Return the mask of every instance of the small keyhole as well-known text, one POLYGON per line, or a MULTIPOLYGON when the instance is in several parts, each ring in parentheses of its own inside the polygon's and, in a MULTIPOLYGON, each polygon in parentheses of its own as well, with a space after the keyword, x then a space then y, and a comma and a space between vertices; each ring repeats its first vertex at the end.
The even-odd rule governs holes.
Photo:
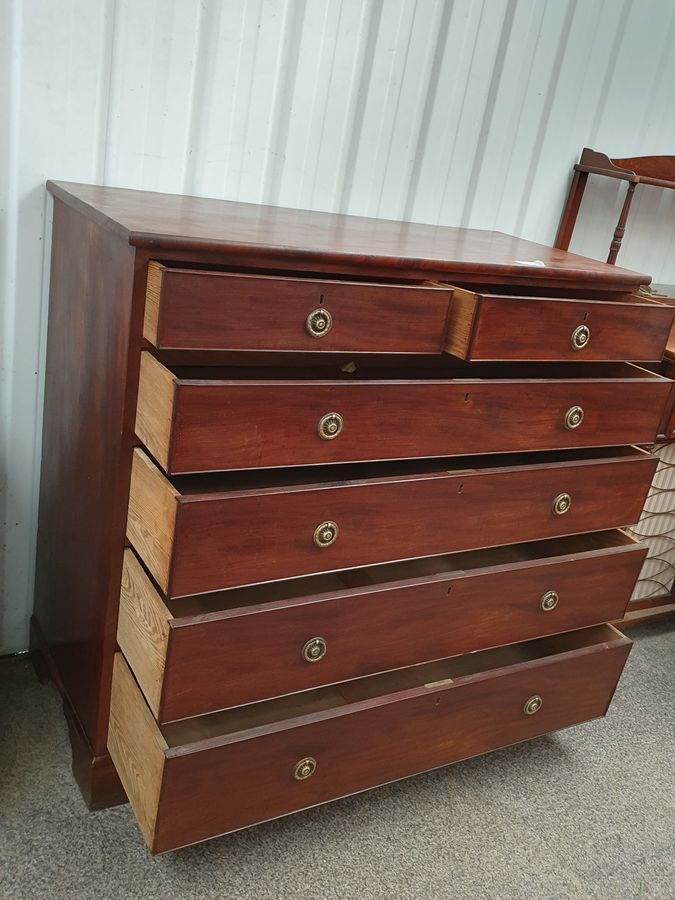
POLYGON ((435 705, 437 706, 439 705, 441 701, 441 697, 437 697, 435 701, 435 705))
POLYGON ((585 314, 584 312, 583 321, 585 322, 587 319, 589 314, 587 311, 585 314))
POLYGON ((460 483, 460 484, 457 491, 460 495, 463 491, 463 487, 464 487, 463 483, 460 483))
POLYGON ((321 307, 324 303, 325 299, 325 295, 323 294, 321 294, 319 300, 319 304, 321 307))
POLYGON ((464 397, 464 403, 467 403, 469 400, 470 393, 466 393, 464 397))
POLYGON ((451 587, 453 586, 449 586, 447 589, 447 595, 451 595, 450 594, 453 588, 451 587))

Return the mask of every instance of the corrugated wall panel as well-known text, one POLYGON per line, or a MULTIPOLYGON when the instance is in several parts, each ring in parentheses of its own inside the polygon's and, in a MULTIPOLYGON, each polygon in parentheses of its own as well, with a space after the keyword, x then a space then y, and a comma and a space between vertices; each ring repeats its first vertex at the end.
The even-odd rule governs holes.
MULTIPOLYGON (((665 0, 286 0, 6 0, 0 6, 0 116, 7 127, 0 130, 0 275, 3 293, 1 378, 2 394, 2 583, 4 598, 0 622, 0 653, 25 647, 27 615, 31 605, 46 284, 43 248, 48 245, 48 211, 43 184, 48 177, 510 231, 545 243, 553 240, 573 161, 585 144, 618 156, 675 152, 675 123, 671 101, 675 72, 675 6, 665 0)), ((619 262, 652 274, 659 281, 675 281, 675 196, 646 188, 639 191, 619 262)), ((572 249, 604 259, 625 186, 590 181, 572 249)))

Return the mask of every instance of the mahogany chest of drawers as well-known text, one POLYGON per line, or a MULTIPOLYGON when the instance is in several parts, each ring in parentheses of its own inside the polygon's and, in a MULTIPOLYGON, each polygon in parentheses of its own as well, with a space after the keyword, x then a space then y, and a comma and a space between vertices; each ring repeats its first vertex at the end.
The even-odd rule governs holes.
POLYGON ((672 382, 656 373, 675 310, 636 294, 645 276, 496 233, 417 225, 80 185, 51 183, 54 217, 33 647, 38 670, 51 676, 61 691, 71 734, 75 775, 92 809, 129 799, 151 852, 166 851, 605 715, 631 645, 610 623, 622 617, 647 550, 621 529, 637 520, 657 464, 648 451, 670 407, 672 382))

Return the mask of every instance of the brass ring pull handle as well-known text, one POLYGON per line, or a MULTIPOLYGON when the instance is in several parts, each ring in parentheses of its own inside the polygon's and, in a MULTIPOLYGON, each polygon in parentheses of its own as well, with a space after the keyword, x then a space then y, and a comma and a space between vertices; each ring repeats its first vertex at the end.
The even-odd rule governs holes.
POLYGON ((539 606, 541 611, 546 612, 553 610, 557 607, 559 600, 558 593, 554 590, 550 590, 545 592, 540 599, 539 606))
POLYGON ((590 339, 590 329, 585 325, 581 325, 574 329, 570 338, 570 343, 573 350, 578 351, 583 349, 587 346, 590 339))
POLYGON ((317 526, 313 535, 313 541, 314 545, 320 548, 325 548, 331 546, 337 538, 339 531, 337 524, 331 521, 326 521, 317 526))
POLYGON ((325 440, 333 440, 339 436, 343 428, 343 417, 338 413, 333 412, 323 415, 319 421, 317 428, 319 437, 325 440))
POLYGON ((569 408, 565 414, 564 421, 565 428, 569 430, 573 430, 577 428, 582 424, 584 417, 584 409, 580 406, 576 405, 569 408))
POLYGON ((312 337, 317 338, 322 338, 329 332, 332 326, 332 317, 329 311, 322 308, 318 308, 309 313, 306 319, 305 325, 307 333, 312 337))
POLYGON ((570 494, 566 493, 562 493, 557 495, 552 504, 552 510, 555 515, 560 516, 566 514, 571 507, 571 502, 572 502, 570 494))
POLYGON ((314 637, 305 643, 302 650, 302 655, 305 661, 312 663, 319 661, 325 657, 327 650, 327 644, 324 638, 320 637, 314 637))
POLYGON ((301 781, 307 779, 316 772, 317 763, 315 758, 311 757, 307 757, 298 761, 293 768, 293 779, 301 781))
POLYGON ((523 712, 527 715, 533 715, 541 709, 543 701, 540 695, 534 695, 525 702, 523 708, 523 712))

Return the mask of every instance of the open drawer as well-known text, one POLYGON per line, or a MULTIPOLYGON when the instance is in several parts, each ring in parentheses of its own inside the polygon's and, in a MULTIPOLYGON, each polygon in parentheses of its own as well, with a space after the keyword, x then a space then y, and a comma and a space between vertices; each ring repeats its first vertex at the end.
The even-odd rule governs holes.
POLYGON ((121 653, 115 656, 108 747, 150 850, 155 853, 176 848, 519 742, 605 715, 632 643, 609 625, 602 626, 432 663, 168 725, 157 725, 121 653))
POLYGON ((571 630, 622 618, 648 548, 622 531, 616 530, 398 563, 171 600, 163 599, 131 549, 125 550, 117 640, 156 718, 163 723, 451 656, 571 630))
POLYGON ((288 275, 246 274, 222 271, 168 266, 152 260, 148 267, 144 330, 144 338, 158 349, 170 349, 350 354, 371 353, 439 355, 442 350, 451 291, 448 287, 424 283, 368 282, 345 278, 317 278, 288 275))
POLYGON ((218 368, 195 369, 164 366, 148 352, 142 354, 136 425, 136 434, 168 474, 399 459, 652 443, 660 428, 673 383, 660 375, 626 363, 537 366, 458 366, 451 364, 413 373, 359 365, 354 376, 335 369, 269 370, 218 368))
POLYGON ((249 472, 167 478, 140 448, 134 451, 127 528, 129 541, 166 596, 180 597, 244 585, 428 556, 524 542, 619 527, 638 521, 658 460, 642 450, 630 447, 433 461, 249 472))
POLYGON ((661 362, 673 320, 675 309, 639 294, 627 294, 620 300, 599 300, 517 296, 476 292, 460 288, 453 288, 446 340, 446 351, 460 359, 480 361, 606 361, 628 360, 661 362))

